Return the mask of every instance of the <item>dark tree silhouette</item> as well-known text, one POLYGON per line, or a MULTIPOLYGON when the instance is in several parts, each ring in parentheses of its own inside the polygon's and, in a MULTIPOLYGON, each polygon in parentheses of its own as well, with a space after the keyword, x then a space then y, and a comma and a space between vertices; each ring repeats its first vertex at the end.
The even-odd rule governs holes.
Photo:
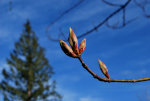
POLYGON ((0 83, 0 88, 4 96, 4 101, 51 101, 57 101, 61 99, 61 97, 55 90, 55 85, 56 85, 55 81, 52 81, 51 78, 52 74, 53 76, 53 72, 52 68, 49 63, 44 54, 44 48, 41 47, 37 41, 38 40, 31 28, 29 21, 27 21, 26 25, 25 23, 25 28, 18 42, 15 43, 15 48, 11 54, 10 53, 10 58, 7 59, 7 62, 9 66, 9 69, 3 69, 2 72, 4 78, 0 83), (51 80, 51 84, 50 82, 51 80))

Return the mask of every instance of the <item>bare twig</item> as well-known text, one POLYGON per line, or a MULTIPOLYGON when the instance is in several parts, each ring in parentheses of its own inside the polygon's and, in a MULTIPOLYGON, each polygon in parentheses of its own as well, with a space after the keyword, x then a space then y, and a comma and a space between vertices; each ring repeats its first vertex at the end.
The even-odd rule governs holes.
POLYGON ((84 68, 96 79, 100 81, 107 82, 125 82, 132 83, 145 81, 149 81, 150 79, 150 77, 137 79, 113 79, 109 78, 111 79, 105 78, 103 78, 94 73, 93 71, 88 68, 88 67, 83 61, 80 55, 78 58, 81 63, 83 67, 84 68))
MULTIPOLYGON (((127 12, 126 11, 127 6, 132 2, 130 1, 134 1, 132 0, 128 0, 123 4, 118 4, 112 3, 106 0, 100 0, 103 2, 108 5, 115 7, 118 7, 118 9, 117 9, 106 17, 105 19, 101 21, 95 26, 85 32, 78 36, 76 37, 79 39, 83 37, 93 33, 94 31, 98 31, 98 30, 102 25, 106 24, 107 26, 108 27, 113 29, 117 29, 125 27, 126 25, 134 21, 138 18, 140 17, 136 17, 132 19, 127 20, 126 15, 127 12), (117 22, 116 23, 112 25, 108 23, 109 20, 117 14, 121 12, 122 10, 122 20, 117 22)), ((150 18, 150 14, 147 14, 146 12, 145 5, 150 4, 150 2, 147 1, 149 0, 143 0, 145 1, 144 4, 142 4, 138 2, 136 1, 138 0, 134 0, 135 4, 141 8, 143 10, 144 14, 145 17, 150 18)), ((57 38, 53 38, 52 39, 51 34, 48 33, 48 29, 47 31, 47 34, 48 38, 52 41, 57 42, 58 40, 57 38)), ((68 41, 68 39, 64 38, 64 41, 68 41)), ((69 12, 71 11, 73 9, 69 9, 69 12)), ((82 2, 84 1, 79 1, 81 2, 79 4, 82 2)), ((69 13, 68 12, 66 13, 65 14, 69 13)), ((75 7, 78 5, 74 6, 75 7)), ((59 34, 58 36, 60 36, 59 34)))
POLYGON ((124 7, 123 12, 123 17, 122 15, 123 22, 123 26, 125 26, 126 22, 126 15, 125 17, 126 13, 125 14, 126 10, 124 7))
MULTIPOLYGON (((48 39, 54 42, 58 42, 59 39, 57 37, 56 39, 51 37, 51 34, 48 33, 48 29, 46 29, 46 32, 48 39)), ((63 33, 59 33, 58 36, 61 36, 62 34, 63 33)))
POLYGON ((120 7, 124 4, 117 4, 109 2, 105 0, 102 0, 104 3, 110 6, 116 6, 114 7, 118 6, 116 7, 120 6, 120 7))
POLYGON ((79 0, 79 2, 78 2, 74 5, 66 10, 61 14, 52 22, 50 23, 49 27, 50 27, 63 17, 65 15, 80 5, 84 0, 79 0))
POLYGON ((113 29, 117 29, 122 28, 133 21, 132 19, 132 21, 128 20, 130 21, 126 21, 126 11, 125 13, 126 9, 124 8, 123 7, 122 14, 122 24, 119 26, 120 21, 119 20, 115 23, 112 25, 110 25, 108 21, 109 21, 109 19, 106 23, 106 26, 113 29))
POLYGON ((139 7, 141 8, 144 13, 144 16, 148 18, 150 18, 150 14, 147 14, 146 9, 146 7, 145 9, 146 5, 150 5, 150 1, 146 0, 144 0, 144 3, 140 3, 136 0, 134 0, 135 4, 139 7))
POLYGON ((106 23, 106 26, 109 28, 116 29, 120 26, 118 26, 120 22, 118 21, 115 23, 111 25, 108 20, 106 23))
MULTIPOLYGON (((50 29, 52 25, 53 25, 58 21, 65 15, 67 14, 74 9, 80 5, 84 0, 79 0, 79 2, 78 2, 66 10, 61 14, 53 21, 52 21, 48 27, 46 29, 46 33, 49 39, 50 40, 55 42, 56 40, 56 42, 60 39, 55 38, 57 39, 51 37, 51 36, 48 32, 50 29)), ((58 36, 64 36, 64 34, 63 33, 59 33, 58 36)), ((66 38, 65 40, 67 40, 66 38)))
POLYGON ((60 35, 59 33, 58 39, 62 37, 62 39, 63 37, 66 41, 67 39, 64 32, 60 29, 62 28, 59 29, 60 35))
POLYGON ((111 18, 118 13, 123 9, 127 7, 127 6, 131 1, 132 0, 128 0, 125 4, 120 7, 112 13, 101 22, 99 24, 88 31, 78 36, 77 35, 78 39, 83 37, 84 36, 85 36, 93 32, 103 25, 105 23, 111 18))
MULTIPOLYGON (((132 0, 128 0, 125 4, 121 6, 116 10, 113 12, 107 17, 97 25, 91 29, 84 33, 76 37, 79 39, 83 37, 84 36, 88 35, 93 32, 98 30, 99 26, 100 27, 108 21, 108 20, 121 11, 125 8, 127 7, 127 6, 131 1, 132 0)), ((55 38, 57 39, 50 37, 52 36, 48 33, 49 27, 48 27, 46 31, 47 37, 48 35, 49 40, 56 42, 58 42, 59 39, 55 38)), ((64 41, 68 41, 66 38, 64 41)))
POLYGON ((116 24, 110 25, 107 21, 106 26, 113 29, 119 29, 124 27, 134 21, 138 19, 140 17, 138 16, 125 22, 125 24, 120 25, 122 26, 116 26, 120 23, 119 22, 115 23, 116 24))

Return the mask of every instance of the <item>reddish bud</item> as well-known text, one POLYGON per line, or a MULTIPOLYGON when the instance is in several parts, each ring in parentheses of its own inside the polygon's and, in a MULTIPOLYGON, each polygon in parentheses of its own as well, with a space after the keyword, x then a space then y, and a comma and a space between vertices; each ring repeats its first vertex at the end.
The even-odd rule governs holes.
POLYGON ((102 72, 108 79, 109 77, 108 70, 106 66, 102 61, 98 59, 99 65, 102 72))
POLYGON ((74 53, 78 55, 79 53, 78 44, 78 40, 75 34, 71 28, 70 26, 69 29, 69 42, 74 52, 74 53))
POLYGON ((70 46, 66 45, 68 44, 66 43, 62 40, 59 40, 61 48, 62 48, 63 52, 67 55, 71 57, 76 58, 77 56, 73 51, 70 46))
POLYGON ((84 50, 85 50, 86 46, 86 39, 82 40, 82 41, 79 46, 79 54, 81 55, 84 50))

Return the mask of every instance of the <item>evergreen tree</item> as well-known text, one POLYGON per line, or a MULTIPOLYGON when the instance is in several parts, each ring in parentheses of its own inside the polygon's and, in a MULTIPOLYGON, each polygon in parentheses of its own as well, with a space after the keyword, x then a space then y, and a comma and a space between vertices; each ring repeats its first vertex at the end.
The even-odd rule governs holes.
POLYGON ((2 71, 2 74, 4 78, 1 82, 0 85, 1 90, 4 96, 4 101, 57 101, 61 99, 61 97, 55 90, 55 81, 52 81, 52 79, 50 84, 50 79, 53 73, 52 68, 49 64, 49 63, 45 56, 44 55, 44 49, 38 45, 37 38, 34 33, 31 29, 29 21, 27 21, 27 22, 24 27, 26 27, 25 28, 18 42, 15 43, 15 48, 11 54, 10 53, 10 58, 7 59, 7 62, 9 66, 9 69, 5 69, 5 67, 2 71))

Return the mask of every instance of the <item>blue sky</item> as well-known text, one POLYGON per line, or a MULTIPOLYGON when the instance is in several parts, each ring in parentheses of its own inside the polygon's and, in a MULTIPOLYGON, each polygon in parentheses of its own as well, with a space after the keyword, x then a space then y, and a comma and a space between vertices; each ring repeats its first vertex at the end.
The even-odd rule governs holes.
MULTIPOLYGON (((8 68, 5 59, 9 57, 9 53, 14 49, 14 44, 18 39, 23 29, 23 25, 28 18, 31 22, 31 25, 37 36, 38 36, 40 45, 46 49, 45 53, 51 64, 54 69, 55 74, 52 78, 57 80, 57 91, 63 95, 63 101, 126 101, 146 101, 146 99, 150 99, 150 90, 149 81, 145 82, 135 83, 108 83, 100 82, 93 78, 91 76, 88 72, 83 69, 80 63, 77 59, 70 58, 63 53, 58 43, 50 41, 47 37, 45 31, 48 25, 59 16, 60 12, 61 13, 69 7, 77 2, 77 0, 23 0, 13 0, 12 11, 8 10, 9 6, 8 5, 9 0, 0 0, 0 40, 1 40, 0 45, 0 58, 0 70, 3 68, 8 68), (147 95, 147 90, 149 91, 147 95)), ((137 7, 131 2, 127 10, 127 18, 133 18, 139 15, 139 19, 131 23, 124 28, 115 30, 107 28, 104 24, 98 31, 84 37, 87 39, 87 45, 86 49, 82 55, 83 59, 88 66, 96 73, 101 76, 103 76, 99 68, 98 63, 98 58, 104 62, 108 68, 110 77, 113 78, 128 79, 149 77, 150 67, 150 40, 150 27, 150 19, 143 17, 143 13, 141 9, 137 7)), ((55 25, 54 24, 48 32, 51 33, 52 37, 57 38, 57 34, 61 28, 65 34, 68 38, 69 26, 73 28, 76 35, 79 35, 96 25, 117 8, 113 8, 103 4, 100 0, 85 0, 82 4, 61 19, 55 25)), ((121 17, 119 13, 118 15, 111 19, 110 21, 115 23, 121 17)), ((127 0, 121 0, 117 0, 118 3, 122 3, 127 0)), ((79 42, 83 41, 79 38, 79 42)))

